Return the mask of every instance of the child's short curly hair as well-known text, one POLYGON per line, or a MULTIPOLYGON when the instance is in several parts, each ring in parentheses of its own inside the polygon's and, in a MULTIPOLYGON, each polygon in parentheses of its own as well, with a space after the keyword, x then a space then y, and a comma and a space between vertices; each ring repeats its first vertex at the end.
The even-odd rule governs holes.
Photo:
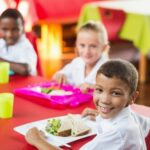
POLYGON ((1 14, 0 19, 1 20, 4 18, 12 18, 16 20, 20 18, 23 26, 24 24, 24 20, 22 15, 17 9, 9 8, 7 9, 1 14))
POLYGON ((105 63, 101 66, 97 72, 97 77, 100 74, 102 74, 109 78, 113 78, 114 77, 119 79, 126 83, 130 89, 130 94, 132 94, 135 90, 136 92, 138 81, 138 73, 135 67, 129 62, 125 60, 117 59, 114 59, 110 60, 105 63))

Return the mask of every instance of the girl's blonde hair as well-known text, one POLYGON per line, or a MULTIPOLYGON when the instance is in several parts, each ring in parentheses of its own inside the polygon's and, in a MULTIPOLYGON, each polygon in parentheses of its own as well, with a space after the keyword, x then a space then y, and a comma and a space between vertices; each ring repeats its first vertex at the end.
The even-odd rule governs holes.
POLYGON ((99 34, 99 38, 100 42, 102 45, 102 46, 107 45, 109 44, 107 32, 105 27, 101 22, 95 21, 90 21, 86 23, 81 26, 80 27, 77 31, 78 34, 80 31, 84 31, 89 30, 96 32, 99 34))

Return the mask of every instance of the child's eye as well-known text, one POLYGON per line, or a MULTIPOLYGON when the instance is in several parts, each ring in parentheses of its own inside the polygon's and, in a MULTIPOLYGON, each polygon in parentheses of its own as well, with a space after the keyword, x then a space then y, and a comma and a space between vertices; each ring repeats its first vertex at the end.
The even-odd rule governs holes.
POLYGON ((90 48, 97 48, 97 46, 95 45, 90 45, 90 48))
POLYGON ((80 44, 80 47, 85 47, 85 44, 80 44))
POLYGON ((9 29, 5 28, 1 28, 2 31, 7 31, 9 29))
POLYGON ((114 96, 121 96, 123 94, 121 92, 113 91, 112 94, 114 96))
POLYGON ((100 93, 104 92, 103 91, 103 90, 99 88, 95 88, 95 92, 100 93))
POLYGON ((18 32, 20 30, 18 28, 14 28, 13 31, 14 32, 18 32))

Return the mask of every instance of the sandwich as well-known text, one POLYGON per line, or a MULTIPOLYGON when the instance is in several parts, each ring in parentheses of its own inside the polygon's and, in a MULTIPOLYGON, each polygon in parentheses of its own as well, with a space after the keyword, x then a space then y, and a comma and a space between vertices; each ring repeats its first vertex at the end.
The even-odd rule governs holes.
POLYGON ((75 115, 73 115, 69 114, 65 119, 61 121, 61 125, 57 132, 58 136, 79 136, 84 135, 89 133, 90 129, 83 120, 75 117, 75 115))
POLYGON ((90 129, 83 120, 79 119, 75 119, 72 124, 71 133, 72 136, 80 136, 85 135, 89 133, 90 129))
POLYGON ((46 131, 51 134, 64 137, 71 136, 81 136, 87 134, 88 134, 91 129, 87 125, 81 118, 79 118, 75 115, 70 114, 65 117, 66 118, 60 119, 51 119, 47 121, 47 124, 45 128, 46 131))
POLYGON ((66 118, 62 120, 61 121, 61 125, 57 132, 57 135, 60 136, 67 137, 65 136, 70 136, 71 135, 71 131, 72 123, 70 119, 71 118, 66 118))

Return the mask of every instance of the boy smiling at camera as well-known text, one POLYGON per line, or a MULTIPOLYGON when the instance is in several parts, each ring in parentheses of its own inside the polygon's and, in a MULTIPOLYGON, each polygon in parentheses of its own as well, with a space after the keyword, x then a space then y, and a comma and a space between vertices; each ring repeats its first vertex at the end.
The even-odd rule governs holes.
MULTIPOLYGON (((138 75, 137 71, 133 65, 125 60, 115 59, 116 60, 111 60, 103 64, 99 69, 96 76, 96 82, 94 94, 94 102, 96 106, 97 110, 87 109, 83 111, 82 115, 84 116, 88 115, 92 115, 96 117, 97 130, 97 136, 91 141, 79 149, 81 150, 139 150, 146 150, 145 138, 150 130, 150 122, 149 118, 145 118, 136 114, 133 110, 131 110, 129 105, 133 103, 136 99, 138 95, 137 87, 138 81, 138 75)), ((27 142, 33 145, 41 150, 57 150, 60 148, 53 147, 45 141, 43 137, 37 129, 33 128, 34 129, 30 129, 26 136, 27 142)))
MULTIPOLYGON (((101 66, 97 73, 96 81, 96 85, 94 95, 94 102, 96 106, 97 110, 95 113, 97 116, 96 121, 98 125, 98 134, 93 140, 82 147, 81 150, 88 150, 86 149, 95 150, 101 149, 104 150, 109 150, 111 147, 111 150, 146 150, 145 137, 148 133, 150 128, 150 124, 147 118, 143 118, 142 121, 148 122, 146 128, 140 126, 140 123, 137 115, 130 109, 129 105, 135 102, 138 95, 138 91, 136 91, 138 82, 138 74, 134 66, 130 63, 126 61, 122 60, 112 60, 107 62, 101 66)), ((94 115, 94 110, 84 110, 83 115, 87 115, 87 111, 94 115)))

